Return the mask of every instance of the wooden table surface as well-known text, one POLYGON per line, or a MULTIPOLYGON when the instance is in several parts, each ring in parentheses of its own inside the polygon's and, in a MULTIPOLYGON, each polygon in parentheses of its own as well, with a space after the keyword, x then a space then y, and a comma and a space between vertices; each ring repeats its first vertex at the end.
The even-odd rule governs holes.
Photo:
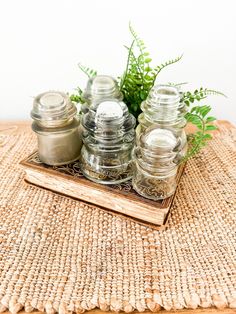
MULTIPOLYGON (((203 308, 191 309, 186 309, 174 311, 168 311, 168 314, 169 313, 186 314, 221 314, 219 313, 226 314, 231 314, 236 313, 236 309, 224 308, 226 309, 219 309, 212 307, 213 308, 201 309, 203 308)), ((0 119, 0 132, 7 129, 9 127, 16 126, 20 128, 21 127, 25 127, 26 125, 30 125, 30 121, 24 121, 20 120, 16 121, 1 121, 0 119)), ((216 125, 220 128, 222 127, 227 129, 228 128, 234 127, 229 121, 221 120, 216 121, 216 125)), ((104 314, 109 312, 105 312, 98 309, 94 309, 94 310, 89 311, 89 314, 104 314)), ((167 312, 166 310, 161 310, 157 313, 164 314, 166 314, 167 312)), ((44 314, 43 312, 35 311, 32 312, 32 314, 44 314)), ((144 313, 146 314, 150 314, 153 312, 149 311, 145 311, 144 313)), ((192 128, 190 125, 187 130, 191 132, 192 128)), ((23 309, 20 313, 21 314, 26 314, 26 313, 23 309)), ((131 313, 137 314, 141 312, 136 311, 134 312, 131 313)), ((10 312, 3 312, 6 314, 10 314, 10 312)), ((216 132, 218 131, 213 131, 216 132)))

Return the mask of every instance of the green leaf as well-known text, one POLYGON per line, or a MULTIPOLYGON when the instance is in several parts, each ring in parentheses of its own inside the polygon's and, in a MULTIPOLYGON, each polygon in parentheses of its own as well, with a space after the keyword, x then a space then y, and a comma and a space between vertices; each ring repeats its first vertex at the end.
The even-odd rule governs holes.
POLYGON ((206 123, 212 122, 216 120, 216 118, 212 116, 209 116, 208 118, 207 116, 206 123))
POLYGON ((210 89, 205 89, 204 91, 206 95, 209 95, 222 96, 226 98, 228 97, 223 93, 219 91, 210 89))
POLYGON ((183 55, 180 56, 174 59, 168 61, 164 63, 159 66, 158 65, 155 69, 156 73, 156 76, 166 67, 175 63, 181 60, 183 55))
POLYGON ((140 93, 140 98, 143 100, 147 99, 146 98, 146 93, 145 92, 141 90, 140 93))
POLYGON ((212 135, 208 133, 207 133, 202 137, 206 140, 208 140, 212 139, 212 135))
MULTIPOLYGON (((144 79, 148 81, 152 81, 152 77, 150 75, 146 74, 144 77, 144 79)), ((146 70, 146 69, 145 68, 145 70, 146 70)), ((147 70, 147 72, 148 72, 148 71, 147 70)))
POLYGON ((87 78, 89 78, 93 77, 97 75, 97 72, 94 70, 87 67, 86 67, 80 63, 78 65, 81 71, 89 77, 87 78))
POLYGON ((207 132, 209 130, 217 130, 218 128, 214 125, 207 125, 206 128, 207 132))
POLYGON ((151 58, 147 58, 143 61, 145 61, 145 63, 149 63, 153 60, 151 58))
MULTIPOLYGON (((144 69, 147 73, 148 72, 152 71, 152 67, 151 69, 149 66, 144 69)), ((150 75, 149 78, 151 78, 150 75)), ((145 77, 146 77, 146 76, 145 75, 145 77)))
POLYGON ((200 106, 202 107, 198 107, 200 108, 199 113, 203 116, 201 117, 205 117, 211 110, 211 107, 209 106, 200 106))
POLYGON ((199 107, 195 106, 191 108, 190 113, 196 112, 199 107))

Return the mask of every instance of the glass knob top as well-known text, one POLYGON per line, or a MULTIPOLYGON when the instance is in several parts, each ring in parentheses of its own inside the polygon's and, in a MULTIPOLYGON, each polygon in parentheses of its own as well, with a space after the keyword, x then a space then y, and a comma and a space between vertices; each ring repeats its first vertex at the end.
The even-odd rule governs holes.
POLYGON ((54 91, 49 91, 38 95, 35 98, 33 104, 33 108, 31 112, 31 117, 37 122, 48 127, 62 124, 71 119, 76 115, 77 110, 74 104, 70 100, 69 96, 62 92, 54 91))
POLYGON ((84 91, 83 97, 86 101, 90 102, 107 98, 114 98, 120 100, 124 99, 123 98, 122 94, 119 90, 118 84, 116 80, 113 77, 105 75, 97 75, 97 76, 90 78, 88 81, 85 92, 84 91))

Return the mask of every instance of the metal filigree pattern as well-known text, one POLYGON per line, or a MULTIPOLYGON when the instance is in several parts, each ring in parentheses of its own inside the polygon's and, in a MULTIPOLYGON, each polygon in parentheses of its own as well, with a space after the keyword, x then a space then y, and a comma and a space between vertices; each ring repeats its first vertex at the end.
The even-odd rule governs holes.
POLYGON ((78 160, 72 163, 66 165, 54 166, 47 165, 42 162, 39 157, 38 153, 36 153, 32 155, 28 161, 31 163, 36 164, 48 169, 52 169, 60 172, 63 173, 71 175, 75 177, 82 177, 83 175, 80 168, 78 160))
MULTIPOLYGON (((34 153, 34 154, 29 157, 28 162, 32 164, 39 165, 44 168, 48 169, 52 169, 56 171, 70 175, 74 177, 78 177, 85 178, 82 172, 80 167, 80 163, 78 160, 72 163, 67 165, 55 166, 50 166, 45 164, 41 161, 37 152, 34 153)), ((112 188, 119 191, 128 192, 136 195, 136 193, 133 189, 132 186, 132 182, 133 181, 129 180, 128 181, 121 183, 108 186, 112 188)), ((104 178, 108 175, 112 178, 116 175, 117 177, 117 173, 108 173, 110 174, 106 173, 100 175, 104 178)), ((131 167, 127 169, 127 173, 122 172, 124 173, 122 175, 131 176, 131 167)), ((120 178, 123 178, 122 177, 120 174, 120 178)))
POLYGON ((176 186, 176 181, 175 176, 171 176, 165 179, 160 179, 148 177, 144 175, 140 174, 136 174, 136 175, 133 181, 135 190, 141 195, 146 198, 155 200, 164 199, 170 196, 175 192, 176 186))
MULTIPOLYGON (((100 182, 100 181, 111 182, 118 182, 121 180, 128 179, 126 178, 131 178, 133 174, 132 163, 131 161, 126 167, 110 167, 112 166, 105 168, 100 167, 99 170, 92 166, 82 159, 81 164, 81 166, 85 175, 90 179, 93 180, 100 182)), ((109 160, 107 160, 108 164, 112 164, 108 162, 110 161, 109 160)))

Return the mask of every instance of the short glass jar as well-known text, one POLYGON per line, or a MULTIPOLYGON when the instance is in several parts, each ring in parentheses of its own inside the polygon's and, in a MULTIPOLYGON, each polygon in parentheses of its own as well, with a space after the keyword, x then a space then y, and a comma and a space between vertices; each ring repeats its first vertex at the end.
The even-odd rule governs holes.
POLYGON ((112 77, 107 75, 98 75, 93 77, 92 77, 88 80, 87 85, 82 97, 85 101, 85 103, 81 105, 81 112, 84 113, 88 112, 90 105, 95 102, 100 102, 104 100, 108 100, 115 99, 121 101, 122 101, 123 97, 123 96, 119 89, 117 81, 112 77))
POLYGON ((155 124, 161 128, 171 128, 175 130, 177 134, 181 137, 182 143, 181 152, 183 156, 187 153, 187 139, 186 134, 184 129, 186 125, 185 115, 187 112, 187 108, 185 104, 180 101, 180 94, 177 88, 173 86, 165 85, 155 85, 151 90, 146 100, 141 104, 141 108, 143 112, 139 115, 138 120, 139 124, 136 129, 137 138, 150 126, 155 124))
POLYGON ((76 116, 77 110, 74 104, 72 103, 67 95, 61 92, 55 91, 50 91, 41 94, 34 98, 33 107, 31 112, 31 116, 34 121, 32 124, 33 131, 37 134, 38 144, 38 151, 40 160, 46 164, 51 165, 61 165, 70 163, 78 159, 79 157, 82 144, 82 138, 78 128, 80 123, 76 116))
POLYGON ((83 131, 83 146, 81 152, 81 156, 80 160, 81 164, 81 169, 85 177, 95 182, 106 184, 117 184, 129 180, 132 176, 133 172, 132 163, 132 150, 134 146, 135 134, 134 128, 136 123, 135 118, 129 113, 126 105, 122 102, 117 100, 113 99, 91 104, 89 111, 83 115, 82 121, 83 131))
POLYGON ((154 200, 159 200, 164 199, 174 194, 177 185, 176 181, 176 177, 178 169, 178 163, 181 144, 181 139, 178 135, 175 130, 159 128, 158 126, 151 126, 142 133, 133 152, 134 164, 134 173, 132 182, 134 190, 143 197, 154 200))

